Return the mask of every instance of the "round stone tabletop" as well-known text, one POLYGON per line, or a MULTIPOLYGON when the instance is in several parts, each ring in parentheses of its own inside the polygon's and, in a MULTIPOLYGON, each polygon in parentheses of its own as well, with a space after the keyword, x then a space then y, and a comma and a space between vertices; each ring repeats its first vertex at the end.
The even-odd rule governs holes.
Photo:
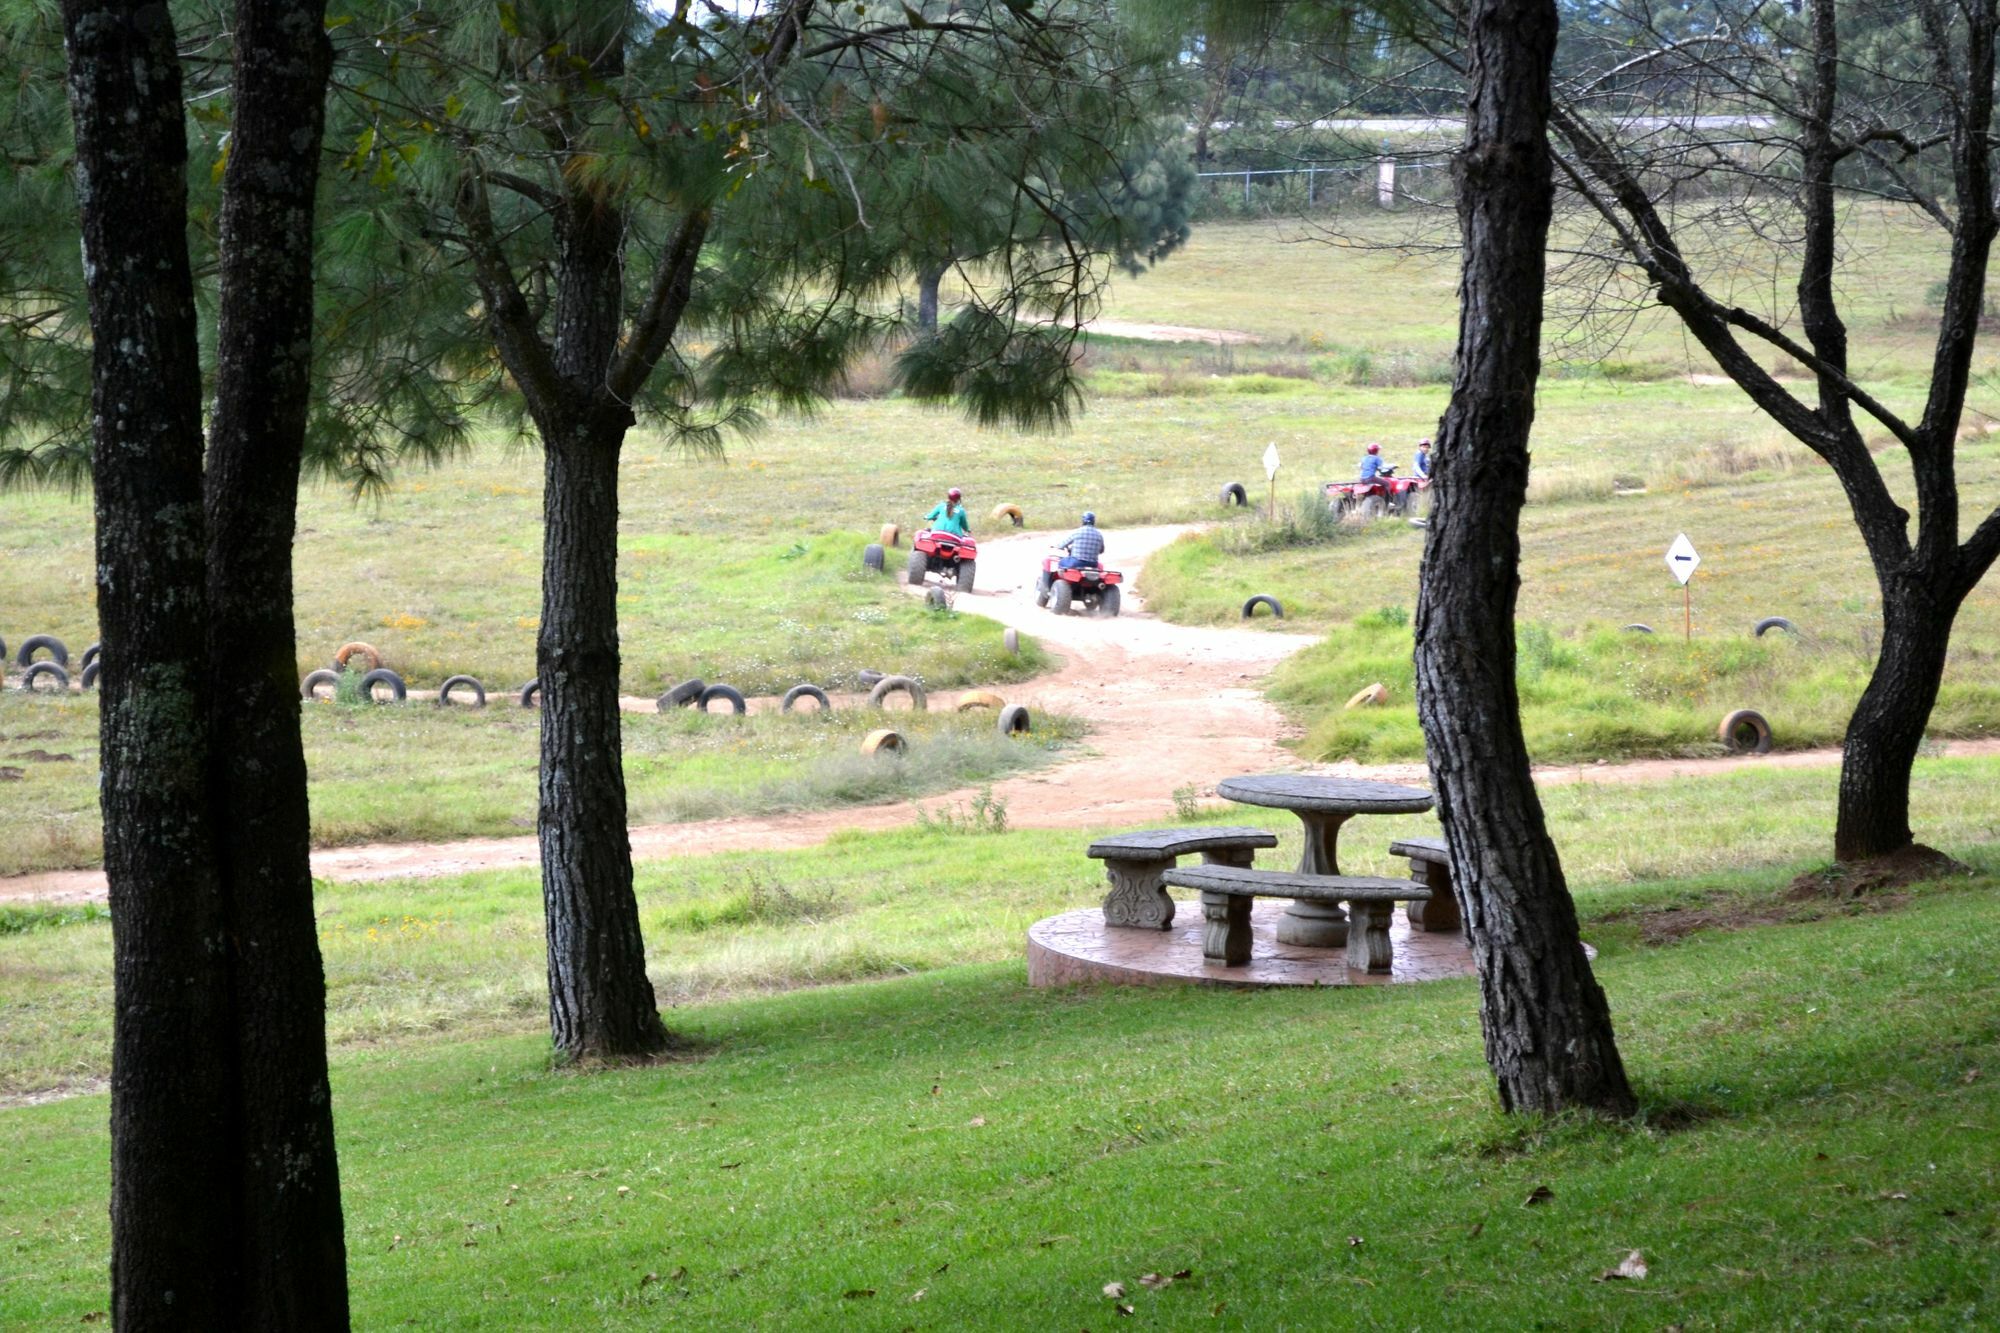
POLYGON ((1435 801, 1431 793, 1423 789, 1371 780, 1296 774, 1272 774, 1228 778, 1219 783, 1216 790, 1224 798, 1242 803, 1306 813, 1347 814, 1421 813, 1431 810, 1435 801))

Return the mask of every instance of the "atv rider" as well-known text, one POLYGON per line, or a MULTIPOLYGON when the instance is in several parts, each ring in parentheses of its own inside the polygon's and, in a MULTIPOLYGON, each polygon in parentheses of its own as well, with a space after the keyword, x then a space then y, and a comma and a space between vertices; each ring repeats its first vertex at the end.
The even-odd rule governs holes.
POLYGON ((924 518, 924 522, 931 530, 969 538, 969 525, 959 488, 953 487, 947 490, 945 501, 933 508, 924 518))
POLYGON ((1413 459, 1413 466, 1416 477, 1424 482, 1431 478, 1431 461, 1430 456, 1431 440, 1427 438, 1418 442, 1413 459))
POLYGON ((1082 525, 1057 544, 1057 549, 1066 553, 1059 563, 1061 569, 1098 568, 1100 559, 1105 547, 1104 539, 1097 528, 1094 512, 1085 512, 1081 519, 1082 525))
POLYGON ((1366 447, 1366 451, 1362 460, 1358 479, 1360 483, 1371 483, 1377 481, 1382 474, 1383 462, 1380 456, 1381 450, 1379 444, 1370 442, 1366 447))

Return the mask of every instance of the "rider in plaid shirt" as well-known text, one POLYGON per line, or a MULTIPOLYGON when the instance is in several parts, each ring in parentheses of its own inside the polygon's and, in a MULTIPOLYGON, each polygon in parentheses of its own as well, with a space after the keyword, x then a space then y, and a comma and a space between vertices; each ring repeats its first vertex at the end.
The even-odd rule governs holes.
POLYGON ((1059 566, 1064 569, 1097 567, 1106 544, 1095 524, 1096 520, 1093 511, 1082 514, 1082 525, 1057 545, 1059 549, 1069 552, 1059 566))

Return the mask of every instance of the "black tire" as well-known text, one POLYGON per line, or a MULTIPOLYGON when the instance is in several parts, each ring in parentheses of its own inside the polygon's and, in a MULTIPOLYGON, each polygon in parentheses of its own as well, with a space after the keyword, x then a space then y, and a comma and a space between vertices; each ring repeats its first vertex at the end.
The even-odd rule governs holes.
POLYGON ((1242 506, 1247 505, 1247 492, 1241 483, 1230 483, 1223 488, 1220 494, 1220 502, 1226 506, 1242 506))
POLYGON ((943 587, 932 587, 926 590, 925 599, 927 607, 939 610, 949 610, 949 602, 943 587))
POLYGON ((973 590, 976 570, 976 560, 964 560, 959 562, 955 573, 957 590, 961 593, 969 593, 973 590))
POLYGON ((1757 622, 1754 628, 1755 637, 1761 637, 1768 631, 1773 629, 1782 630, 1787 634, 1796 636, 1799 632, 1793 622, 1783 617, 1768 617, 1757 622))
POLYGON ((300 686, 302 700, 312 701, 318 698, 316 691, 319 686, 324 685, 333 690, 338 691, 341 674, 333 670, 321 668, 310 672, 302 678, 300 686))
POLYGON ((856 680, 860 688, 870 689, 885 678, 885 673, 871 669, 864 669, 857 674, 856 680))
POLYGON ((1049 609, 1058 616, 1069 614, 1074 600, 1074 587, 1069 581, 1057 579, 1054 583, 1051 591, 1049 609))
POLYGON ((870 543, 864 549, 862 562, 865 568, 878 573, 884 571, 884 552, 881 543, 870 543))
POLYGON ((1043 570, 1037 575, 1036 592, 1036 606, 1046 608, 1049 602, 1054 581, 1053 577, 1047 570, 1043 570))
POLYGON ((721 700, 729 703, 734 714, 738 715, 747 714, 747 704, 743 695, 735 688, 726 684, 714 684, 708 686, 702 691, 697 706, 698 710, 705 713, 709 711, 709 705, 712 701, 721 700))
POLYGON ((1382 517, 1387 509, 1383 496, 1371 495, 1360 500, 1355 511, 1362 520, 1371 522, 1382 517))
POLYGON ((816 700, 819 712, 831 712, 832 705, 825 691, 815 685, 808 683, 803 683, 790 688, 783 697, 781 711, 790 713, 798 699, 809 698, 816 700))
POLYGON ((1119 615, 1122 601, 1120 590, 1117 585, 1104 585, 1100 593, 1096 614, 1103 618, 1114 618, 1119 615))
MULTIPOLYGON (((99 659, 101 652, 101 643, 92 643, 84 651, 79 661, 80 669, 86 670, 99 659)), ((0 653, 4 653, 4 648, 0 648, 0 653)))
POLYGON ((1768 721, 1757 711, 1740 708, 1726 715, 1718 729, 1718 735, 1724 745, 1735 752, 1761 754, 1769 752, 1773 744, 1772 732, 1768 721))
POLYGON ((698 678, 691 678, 671 687, 656 699, 657 711, 665 712, 674 708, 693 706, 697 704, 706 688, 706 682, 698 678))
POLYGON ((1622 629, 1627 632, 1650 634, 1655 633, 1651 626, 1641 623, 1634 623, 1623 626, 1622 629))
POLYGON ((899 675, 885 676, 875 684, 870 694, 870 704, 878 709, 885 707, 885 700, 889 694, 899 691, 906 693, 910 698, 914 711, 927 711, 927 695, 922 685, 911 677, 899 675))
POLYGON ((907 583, 911 586, 923 586, 928 573, 929 559, 923 552, 913 550, 909 557, 906 569, 907 583))
POLYGON ((20 644, 16 657, 17 665, 28 669, 34 662, 34 653, 47 649, 54 664, 67 669, 70 660, 67 648, 60 640, 51 635, 38 634, 29 637, 20 644))
POLYGON ((450 698, 455 689, 462 687, 469 688, 472 694, 472 707, 485 707, 487 700, 483 684, 474 677, 467 675, 454 675, 445 680, 441 686, 435 703, 442 708, 450 703, 450 698))
POLYGON ((518 702, 520 707, 524 709, 538 708, 541 691, 541 683, 537 677, 531 680, 522 686, 518 692, 518 702))
POLYGON ((1032 718, 1026 705, 1014 704, 1000 710, 996 723, 997 732, 1004 737, 1032 732, 1032 718))
POLYGON ((1284 619, 1284 613, 1281 603, 1274 597, 1264 594, 1258 594, 1248 599, 1244 604, 1241 611, 1241 619, 1252 619, 1257 606, 1262 605, 1269 606, 1275 619, 1284 619))
POLYGON ((1331 502, 1330 506, 1334 519, 1338 523, 1344 523, 1353 517, 1355 510, 1355 502, 1351 496, 1344 493, 1337 497, 1331 502))
POLYGON ((375 696, 375 687, 384 683, 392 689, 391 701, 398 703, 405 702, 407 698, 407 688, 403 679, 395 671, 385 668, 376 668, 362 677, 361 688, 364 699, 370 702, 383 702, 375 696))
POLYGON ((84 692, 92 689, 96 684, 101 672, 101 661, 95 660, 83 667, 80 679, 80 687, 84 692))
POLYGON ((67 693, 69 685, 69 675, 64 665, 55 661, 41 661, 30 664, 21 679, 21 690, 37 693, 35 682, 44 677, 52 678, 57 686, 55 693, 67 693))
POLYGON ((1018 654, 1020 650, 1018 631, 1010 626, 1003 631, 1003 645, 1008 654, 1018 654))

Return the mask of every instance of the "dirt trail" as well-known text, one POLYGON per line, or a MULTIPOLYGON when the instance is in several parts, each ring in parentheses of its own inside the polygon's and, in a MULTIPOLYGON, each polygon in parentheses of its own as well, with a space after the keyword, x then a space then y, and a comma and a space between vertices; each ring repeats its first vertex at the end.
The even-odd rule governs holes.
MULTIPOLYGON (((1315 641, 1315 636, 1273 630, 1173 625, 1144 613, 1142 598, 1128 592, 1118 619, 1059 617, 1034 605, 1033 584, 1050 534, 1029 532, 980 543, 977 591, 956 598, 957 607, 1034 635, 1064 660, 1060 671, 1027 682, 995 688, 1011 702, 1081 716, 1092 726, 1084 754, 1067 762, 992 783, 1014 827, 1074 828, 1157 822, 1171 812, 1173 790, 1189 784, 1206 792, 1227 775, 1301 767, 1279 744, 1288 727, 1256 685, 1282 659, 1315 641)), ((635 860, 751 849, 788 849, 815 845, 840 830, 882 830, 912 822, 909 802, 632 828, 635 860)), ((416 844, 378 844, 317 850, 312 857, 314 875, 339 882, 424 877, 538 864, 537 843, 531 835, 416 844)), ((1536 776, 1543 783, 1644 781, 1715 774, 1751 767, 1812 767, 1838 764, 1838 749, 1731 759, 1654 760, 1544 768, 1536 776)), ((0 901, 90 901, 105 897, 102 871, 69 871, 0 879, 0 901)), ((1110 531, 1105 561, 1132 578, 1150 555, 1189 529, 1164 526, 1110 531)), ((1428 784, 1422 764, 1370 765, 1319 765, 1316 771, 1428 784)), ((1946 745, 1949 754, 2000 754, 2000 739, 1946 745)), ((975 793, 963 790, 925 799, 931 805, 969 800, 975 793)), ((935 706, 950 707, 955 693, 939 691, 935 706)), ((759 710, 777 706, 772 699, 750 701, 759 710)), ((630 700, 629 707, 651 709, 650 700, 630 700)))

